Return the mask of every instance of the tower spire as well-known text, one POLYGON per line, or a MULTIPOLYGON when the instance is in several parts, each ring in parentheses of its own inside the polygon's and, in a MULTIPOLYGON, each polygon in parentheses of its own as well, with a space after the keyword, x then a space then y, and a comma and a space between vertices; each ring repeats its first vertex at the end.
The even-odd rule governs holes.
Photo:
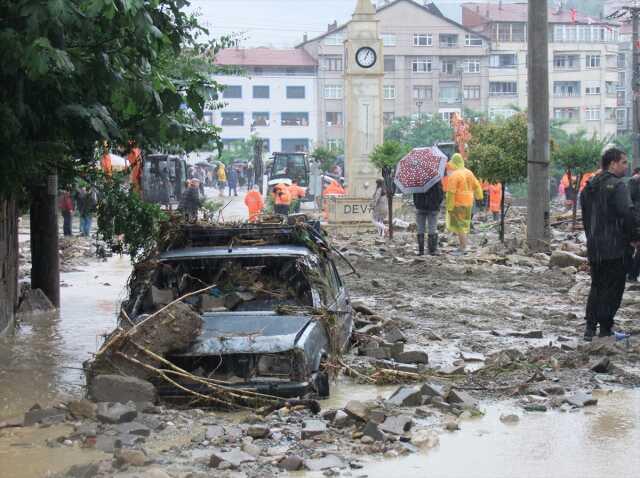
POLYGON ((357 6, 353 15, 354 19, 360 16, 368 16, 375 15, 376 11, 375 6, 371 2, 371 0, 358 0, 357 6))

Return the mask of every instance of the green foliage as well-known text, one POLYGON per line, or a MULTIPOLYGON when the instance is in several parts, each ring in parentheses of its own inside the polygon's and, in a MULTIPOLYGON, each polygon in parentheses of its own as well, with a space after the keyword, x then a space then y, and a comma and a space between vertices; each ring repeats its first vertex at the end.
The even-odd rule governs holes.
POLYGON ((97 209, 98 235, 109 244, 122 243, 133 261, 145 256, 156 247, 159 234, 159 223, 167 217, 158 205, 144 202, 137 193, 125 186, 126 173, 115 173, 112 178, 99 174, 96 180, 96 187, 99 197, 97 209))
POLYGON ((482 122, 472 125, 471 132, 472 137, 469 144, 468 166, 478 177, 491 183, 513 184, 523 181, 527 175, 527 151, 528 147, 527 132, 527 120, 525 114, 517 114, 508 119, 489 122, 482 122))
POLYGON ((254 159, 254 148, 257 141, 264 141, 254 134, 250 139, 236 142, 232 147, 224 149, 219 156, 218 160, 222 162, 227 166, 238 160, 250 162, 254 159))
POLYGON ((311 156, 318 164, 323 172, 329 172, 337 160, 338 152, 330 149, 323 146, 317 146, 311 154, 311 156))
POLYGON ((400 117, 394 119, 390 125, 385 129, 384 136, 385 140, 390 140, 399 142, 410 147, 410 148, 431 146, 438 142, 451 141, 453 137, 453 131, 450 125, 438 118, 434 118, 430 119, 425 117, 418 119, 414 119, 407 117, 400 117))
POLYGON ((574 134, 568 135, 566 142, 557 145, 554 150, 552 156, 552 161, 560 167, 566 172, 569 171, 574 176, 578 177, 588 172, 591 172, 597 169, 601 154, 607 140, 600 140, 595 134, 590 138, 586 137, 584 130, 574 134))
POLYGON ((375 147, 375 148, 369 157, 371 163, 384 172, 385 169, 394 169, 400 160, 407 154, 410 149, 409 147, 393 140, 388 140, 383 143, 375 147))
POLYGON ((71 158, 83 158, 86 165, 91 159, 94 143, 106 139, 115 144, 126 144, 127 139, 135 139, 143 149, 191 150, 207 142, 218 142, 219 130, 203 122, 203 107, 217 107, 220 85, 211 81, 212 59, 219 49, 232 43, 231 39, 200 44, 198 38, 204 31, 198 26, 196 18, 185 12, 186 0, 48 0, 37 2, 10 0, 0 3, 0 18, 8 21, 0 21, 0 54, 2 61, 0 72, 0 113, 3 123, 0 144, 5 159, 0 164, 0 191, 16 190, 55 170, 71 180, 82 163, 71 158))

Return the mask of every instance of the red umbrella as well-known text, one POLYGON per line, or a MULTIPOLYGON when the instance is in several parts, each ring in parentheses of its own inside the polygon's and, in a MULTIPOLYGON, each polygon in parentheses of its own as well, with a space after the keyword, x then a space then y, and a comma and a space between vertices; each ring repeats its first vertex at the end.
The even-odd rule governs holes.
POLYGON ((400 160, 396 169, 395 183, 402 193, 424 193, 444 178, 447 157, 437 146, 423 148, 415 148, 400 160))

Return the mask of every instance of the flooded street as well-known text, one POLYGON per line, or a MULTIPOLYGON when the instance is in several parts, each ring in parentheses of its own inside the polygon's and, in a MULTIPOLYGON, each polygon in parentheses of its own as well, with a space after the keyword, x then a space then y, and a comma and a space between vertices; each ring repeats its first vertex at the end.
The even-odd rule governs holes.
POLYGON ((81 369, 82 363, 96 351, 103 334, 112 330, 116 323, 116 314, 131 267, 129 258, 116 256, 104 262, 94 262, 82 272, 70 272, 62 275, 61 302, 60 316, 43 315, 31 317, 21 322, 13 334, 0 338, 0 363, 4 364, 0 370, 0 419, 13 416, 22 413, 36 403, 44 407, 58 400, 82 394, 84 379, 81 369))

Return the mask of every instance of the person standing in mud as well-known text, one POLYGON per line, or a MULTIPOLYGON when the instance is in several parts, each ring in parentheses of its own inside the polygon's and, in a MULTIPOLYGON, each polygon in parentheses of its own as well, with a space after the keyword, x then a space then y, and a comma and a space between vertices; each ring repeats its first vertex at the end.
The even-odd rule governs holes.
POLYGON ((587 240, 588 257, 591 269, 591 287, 586 308, 586 324, 584 340, 591 341, 600 325, 599 337, 605 337, 613 334, 614 317, 621 303, 625 287, 626 277, 625 258, 630 248, 638 246, 637 222, 634 216, 627 188, 622 178, 626 173, 628 164, 627 155, 618 149, 612 148, 604 152, 601 161, 601 173, 591 179, 580 195, 583 222, 587 240))
POLYGON ((417 237, 418 243, 418 256, 424 255, 425 249, 425 238, 426 226, 428 222, 428 251, 429 255, 434 255, 437 253, 438 237, 437 224, 438 226, 438 215, 444 196, 442 182, 438 180, 438 183, 431 187, 427 192, 423 193, 413 194, 413 200, 416 210, 417 237))
POLYGON ((74 210, 74 206, 72 198, 70 192, 67 190, 62 190, 59 200, 59 206, 61 213, 63 217, 63 232, 64 236, 72 236, 72 215, 74 210))
POLYGON ((388 217, 388 200, 386 196, 387 192, 382 179, 376 179, 376 189, 373 196, 372 204, 373 210, 372 217, 372 221, 375 226, 380 237, 385 237, 385 218, 388 217))
POLYGON ((198 217, 198 211, 201 206, 200 190, 200 183, 198 179, 194 178, 188 181, 188 186, 181 198, 179 205, 179 210, 184 214, 187 221, 197 221, 198 217))

